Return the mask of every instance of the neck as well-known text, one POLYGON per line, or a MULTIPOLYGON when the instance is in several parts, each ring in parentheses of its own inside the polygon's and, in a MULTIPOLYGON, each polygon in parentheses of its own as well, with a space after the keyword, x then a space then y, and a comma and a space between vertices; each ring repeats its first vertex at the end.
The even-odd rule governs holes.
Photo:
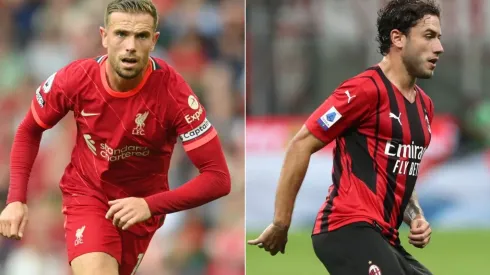
POLYGON ((402 61, 401 58, 393 58, 393 56, 387 55, 382 60, 379 64, 380 67, 383 71, 386 76, 403 94, 407 94, 413 92, 416 81, 416 78, 410 75, 402 61))
POLYGON ((131 79, 126 79, 119 76, 115 71, 110 64, 111 63, 107 61, 105 62, 106 70, 106 75, 108 82, 109 86, 115 91, 120 92, 126 92, 131 90, 137 87, 143 79, 144 75, 146 71, 146 65, 144 70, 137 76, 131 79))

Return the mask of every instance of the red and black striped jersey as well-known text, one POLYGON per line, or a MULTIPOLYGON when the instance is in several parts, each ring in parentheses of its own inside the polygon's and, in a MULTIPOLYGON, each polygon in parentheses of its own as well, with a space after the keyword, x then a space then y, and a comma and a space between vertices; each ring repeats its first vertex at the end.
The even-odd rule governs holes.
POLYGON ((419 87, 415 86, 416 98, 413 103, 408 101, 388 79, 378 65, 342 83, 334 92, 308 119, 305 124, 309 131, 316 137, 327 144, 335 139, 334 158, 332 177, 333 183, 330 187, 328 195, 316 218, 313 235, 334 230, 351 223, 363 221, 381 226, 384 233, 394 244, 398 242, 398 229, 403 221, 403 214, 414 189, 421 160, 430 143, 431 135, 430 125, 433 117, 433 102, 419 87))

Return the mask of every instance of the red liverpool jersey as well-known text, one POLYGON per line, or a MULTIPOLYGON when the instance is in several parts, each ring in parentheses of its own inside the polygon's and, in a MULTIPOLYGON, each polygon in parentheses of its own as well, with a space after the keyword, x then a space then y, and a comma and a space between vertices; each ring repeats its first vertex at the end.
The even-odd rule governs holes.
POLYGON ((387 78, 380 68, 376 66, 342 83, 334 92, 307 120, 306 126, 314 136, 326 143, 336 140, 336 146, 334 150, 333 183, 325 202, 318 213, 313 234, 330 231, 354 222, 364 221, 381 226, 385 235, 394 243, 398 241, 398 229, 403 220, 403 213, 412 194, 418 174, 418 170, 422 157, 429 145, 431 137, 430 123, 433 117, 433 105, 431 100, 420 88, 416 86, 416 100, 412 103, 407 100, 387 78))
POLYGON ((86 59, 75 61, 52 75, 37 89, 35 97, 32 102, 31 109, 35 119, 39 125, 47 129, 51 128, 71 110, 77 123, 76 145, 73 150, 71 160, 65 171, 60 184, 65 204, 70 203, 79 196, 89 196, 105 203, 109 200, 130 196, 143 197, 168 190, 168 173, 171 157, 177 138, 180 138, 186 151, 192 150, 208 142, 218 134, 206 118, 206 111, 188 85, 180 75, 164 61, 154 58, 150 58, 143 80, 135 89, 125 92, 116 92, 109 87, 106 77, 106 55, 93 59, 86 59))

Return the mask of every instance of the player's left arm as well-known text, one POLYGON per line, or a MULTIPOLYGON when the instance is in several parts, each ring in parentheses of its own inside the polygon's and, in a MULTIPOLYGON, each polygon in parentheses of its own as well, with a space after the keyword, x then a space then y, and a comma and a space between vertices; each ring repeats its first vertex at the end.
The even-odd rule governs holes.
POLYGON ((172 124, 180 138, 187 155, 199 171, 199 175, 189 181, 176 189, 156 194, 145 198, 152 214, 164 214, 176 212, 197 207, 217 199, 228 194, 231 188, 231 183, 230 174, 219 138, 215 129, 206 117, 206 111, 190 88, 186 82, 182 81, 177 87, 175 91, 170 93, 169 108, 167 112, 175 115, 172 124))
MULTIPOLYGON (((404 221, 409 227, 414 219, 425 219, 422 209, 419 202, 418 197, 415 191, 413 191, 412 195, 408 203, 404 213, 404 221)), ((434 115, 434 106, 432 101, 429 97, 428 100, 428 108, 427 112, 429 121, 429 124, 432 124, 433 119, 434 115)))
MULTIPOLYGON (((413 191, 412 195, 408 203, 404 213, 404 221, 406 224, 410 226, 413 220, 416 219, 425 219, 422 209, 419 202, 418 197, 415 191, 413 191)), ((428 100, 428 109, 427 113, 428 113, 429 124, 432 124, 433 119, 434 115, 434 106, 432 101, 429 97, 428 100)))
POLYGON ((404 220, 406 224, 410 226, 412 222, 416 219, 425 219, 422 208, 420 205, 416 192, 414 191, 410 199, 404 212, 404 220))
POLYGON ((404 219, 406 223, 410 226, 410 232, 408 236, 409 243, 418 248, 423 248, 429 244, 431 237, 432 230, 429 223, 425 218, 421 207, 418 200, 417 194, 414 192, 411 197, 406 209, 404 213, 404 219))
MULTIPOLYGON (((410 232, 408 237, 411 244, 419 248, 423 248, 430 242, 431 236, 432 231, 429 223, 426 219, 424 215, 423 211, 418 199, 417 193, 414 191, 410 199, 404 212, 404 222, 410 226, 410 232)), ((428 109, 429 124, 431 124, 433 120, 434 112, 434 107, 432 101, 429 97, 429 111, 428 109)))

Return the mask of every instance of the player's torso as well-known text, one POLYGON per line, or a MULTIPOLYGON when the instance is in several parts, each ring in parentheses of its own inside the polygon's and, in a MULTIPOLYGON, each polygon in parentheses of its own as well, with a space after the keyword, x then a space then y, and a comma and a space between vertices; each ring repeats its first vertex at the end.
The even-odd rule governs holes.
MULTIPOLYGON (((155 189, 163 190, 167 188, 167 175, 170 159, 177 136, 166 116, 166 104, 167 96, 165 78, 158 72, 151 73, 143 86, 137 92, 115 93, 108 89, 102 78, 99 66, 95 65, 87 68, 86 77, 83 77, 76 94, 73 113, 77 126, 77 145, 73 152, 72 163, 82 178, 90 183, 103 188, 109 193, 115 193, 115 196, 134 195, 128 193, 133 191, 132 187, 136 181, 141 182, 147 181, 154 185, 155 189)), ((137 188, 140 190, 149 188, 137 188)))
POLYGON ((337 141, 337 146, 335 164, 343 170, 336 200, 339 214, 334 216, 333 224, 344 224, 353 219, 360 221, 376 221, 386 228, 396 229, 398 225, 402 222, 403 212, 414 189, 422 158, 429 145, 431 137, 428 108, 430 103, 428 98, 418 87, 415 102, 410 102, 381 74, 367 71, 362 77, 369 79, 367 86, 371 86, 372 101, 365 103, 372 105, 367 116, 354 127, 350 129, 341 137, 337 141))
POLYGON ((378 99, 374 104, 372 111, 366 120, 361 123, 357 129, 358 134, 365 136, 370 150, 370 155, 377 168, 377 173, 390 177, 400 183, 403 183, 406 177, 417 177, 421 160, 430 143, 431 137, 428 108, 430 103, 428 97, 417 87, 415 88, 416 92, 415 100, 411 102, 392 84, 383 76, 374 73, 372 77, 377 83, 376 91, 379 95, 378 99))

